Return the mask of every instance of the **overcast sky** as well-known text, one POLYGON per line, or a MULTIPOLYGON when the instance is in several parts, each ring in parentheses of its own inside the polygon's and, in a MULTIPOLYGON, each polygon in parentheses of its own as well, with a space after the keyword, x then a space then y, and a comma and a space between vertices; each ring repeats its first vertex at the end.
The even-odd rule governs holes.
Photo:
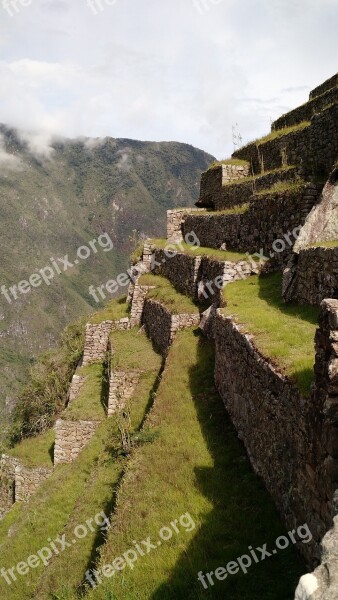
POLYGON ((338 71, 338 0, 8 0, 0 0, 0 121, 38 133, 34 139, 37 148, 48 145, 51 133, 69 136, 122 137, 147 140, 174 140, 192 144, 221 158, 229 156, 233 150, 232 125, 237 123, 244 142, 267 132, 271 120, 306 100, 310 89, 338 71))

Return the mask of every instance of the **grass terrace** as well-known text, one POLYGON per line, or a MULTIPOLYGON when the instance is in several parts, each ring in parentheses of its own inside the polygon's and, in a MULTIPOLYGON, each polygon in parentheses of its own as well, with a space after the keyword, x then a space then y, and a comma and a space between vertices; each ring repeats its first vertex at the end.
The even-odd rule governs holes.
POLYGON ((234 317, 235 321, 243 325, 247 332, 254 335, 254 343, 257 349, 279 369, 285 375, 295 382, 303 395, 309 396, 313 377, 313 368, 315 360, 314 339, 318 323, 319 309, 315 307, 283 303, 281 294, 282 284, 282 276, 278 272, 269 275, 259 276, 254 276, 248 279, 233 283, 224 289, 224 299, 227 305, 223 310, 224 314, 234 317))
POLYGON ((190 329, 178 334, 169 352, 166 369, 157 392, 154 406, 143 432, 153 437, 153 442, 142 445, 132 458, 119 493, 117 508, 97 568, 110 564, 138 542, 149 537, 156 546, 160 529, 186 514, 188 528, 178 524, 179 533, 174 533, 170 539, 136 561, 132 570, 130 566, 108 578, 103 577, 103 583, 88 593, 87 600, 195 600, 227 598, 233 600, 284 600, 291 598, 304 567, 294 548, 290 548, 252 568, 247 576, 239 573, 205 590, 197 579, 198 571, 210 572, 246 553, 249 545, 257 546, 266 543, 273 548, 277 537, 286 532, 272 500, 261 481, 252 470, 247 457, 214 386, 214 357, 212 345, 190 329))
POLYGON ((107 387, 108 383, 106 377, 104 365, 100 363, 83 367, 77 371, 77 374, 86 377, 86 379, 80 390, 79 394, 76 399, 72 401, 62 415, 62 418, 69 420, 89 420, 100 421, 104 419, 106 415, 105 411, 106 407, 105 398, 107 394, 107 387))
MULTIPOLYGON (((226 251, 205 247, 190 245, 184 242, 177 243, 170 243, 165 239, 155 239, 151 241, 157 248, 162 249, 168 248, 168 250, 177 250, 178 253, 183 253, 189 256, 206 256, 212 259, 224 262, 227 261, 236 263, 247 259, 247 254, 226 250, 226 251)), ((221 213, 217 212, 217 216, 221 213)))
POLYGON ((242 185, 246 183, 255 182, 256 180, 265 176, 277 173, 283 173, 295 169, 295 167, 293 166, 287 166, 289 165, 280 168, 267 171, 255 175, 251 175, 245 178, 233 180, 234 181, 228 181, 224 183, 224 187, 234 185, 242 185))
POLYGON ((234 158, 230 158, 232 159, 225 159, 220 161, 216 161, 210 165, 209 169, 208 170, 217 168, 218 167, 222 165, 239 166, 247 167, 251 164, 248 161, 234 158))
POLYGON ((295 194, 301 192, 306 184, 305 181, 300 180, 295 182, 289 181, 291 182, 279 182, 275 184, 269 188, 256 192, 255 196, 268 196, 276 194, 291 193, 295 194))
MULTIPOLYGON (((103 421, 90 442, 73 463, 58 466, 48 481, 44 482, 39 489, 39 494, 33 495, 29 502, 15 505, 0 523, 0 541, 2 552, 1 566, 9 568, 35 554, 46 545, 49 538, 53 540, 63 534, 68 542, 74 540, 74 527, 84 524, 102 511, 108 516, 114 511, 118 490, 130 456, 123 446, 118 419, 113 417, 103 421), (11 538, 8 537, 8 530, 13 524, 11 538)), ((40 565, 23 576, 17 576, 17 581, 8 586, 4 579, 0 578, 0 597, 9 600, 47 600, 56 599, 65 600, 82 597, 81 588, 86 571, 97 557, 98 548, 105 542, 105 533, 96 526, 74 544, 50 560, 47 567, 40 565)), ((144 357, 142 368, 147 370, 140 385, 129 403, 128 434, 132 442, 132 448, 138 448, 149 442, 149 436, 145 439, 139 431, 152 402, 162 360, 152 349, 151 343, 143 333, 136 342, 136 332, 123 332, 130 340, 122 343, 120 332, 116 332, 115 347, 121 365, 141 365, 141 358, 144 357), (135 346, 130 348, 128 343, 135 346)), ((98 386, 92 389, 96 404, 100 404, 100 391, 98 386)))
POLYGON ((304 121, 296 125, 283 128, 279 130, 275 130, 263 137, 257 140, 250 143, 255 143, 259 146, 278 138, 283 137, 289 134, 305 129, 311 125, 311 121, 304 121))
POLYGON ((152 286, 156 286, 156 288, 149 291, 147 297, 156 300, 165 306, 173 314, 194 314, 199 312, 198 308, 191 299, 177 291, 167 279, 161 276, 157 276, 152 274, 144 274, 139 280, 139 285, 152 286))
POLYGON ((128 317, 129 315, 129 307, 126 302, 126 296, 120 298, 114 299, 108 302, 104 309, 93 314, 88 320, 89 323, 94 324, 98 324, 104 321, 117 320, 128 317))
POLYGON ((50 468, 53 466, 53 447, 55 439, 55 434, 54 429, 50 429, 38 436, 25 439, 13 448, 6 452, 8 455, 18 459, 27 467, 32 468, 41 468, 39 467, 50 468))

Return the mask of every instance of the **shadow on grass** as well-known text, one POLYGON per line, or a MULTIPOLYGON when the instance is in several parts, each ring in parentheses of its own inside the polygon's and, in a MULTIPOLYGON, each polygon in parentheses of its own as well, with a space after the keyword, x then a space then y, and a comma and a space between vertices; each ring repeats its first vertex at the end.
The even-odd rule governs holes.
POLYGON ((225 581, 219 582, 214 577, 215 585, 205 590, 197 579, 200 570, 204 573, 214 571, 248 552, 248 546, 259 547, 267 543, 269 549, 274 549, 276 539, 281 535, 285 535, 286 530, 269 495, 260 479, 254 474, 243 446, 240 442, 214 386, 214 353, 210 343, 201 338, 198 343, 198 360, 190 372, 190 387, 204 439, 214 464, 211 468, 195 468, 196 487, 212 504, 212 511, 205 515, 188 549, 182 554, 168 580, 152 594, 151 600, 182 600, 210 599, 249 600, 292 600, 300 576, 307 570, 294 547, 281 551, 277 555, 251 567, 247 575, 240 573, 228 577, 225 581))
POLYGON ((315 325, 318 324, 319 308, 314 306, 306 305, 302 305, 294 303, 284 303, 282 299, 282 275, 280 272, 266 275, 262 275, 258 278, 259 286, 259 297, 270 305, 275 307, 285 314, 294 317, 301 319, 315 325))

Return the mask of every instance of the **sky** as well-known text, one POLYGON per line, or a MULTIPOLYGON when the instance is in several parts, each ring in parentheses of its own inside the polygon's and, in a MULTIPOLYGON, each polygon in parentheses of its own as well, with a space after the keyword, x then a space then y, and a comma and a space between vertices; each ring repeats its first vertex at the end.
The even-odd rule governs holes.
POLYGON ((210 153, 219 159, 229 157, 234 150, 233 127, 244 143, 267 133, 274 119, 307 100, 310 90, 338 71, 337 0, 96 0, 0 0, 0 122, 22 129, 33 151, 48 153, 53 136, 77 137, 81 136, 126 138, 161 141, 177 141, 191 144, 210 153))

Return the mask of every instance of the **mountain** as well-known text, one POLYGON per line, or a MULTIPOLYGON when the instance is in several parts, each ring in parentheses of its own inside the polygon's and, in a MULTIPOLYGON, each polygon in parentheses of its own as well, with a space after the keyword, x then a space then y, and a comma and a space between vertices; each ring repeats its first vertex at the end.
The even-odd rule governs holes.
POLYGON ((89 292, 89 285, 97 287, 125 271, 134 240, 143 235, 158 236, 165 234, 166 210, 180 206, 192 206, 198 197, 200 175, 215 158, 189 145, 172 142, 156 143, 114 138, 96 139, 56 140, 44 155, 30 144, 20 131, 0 125, 0 209, 1 237, 0 286, 5 286, 0 296, 0 411, 12 405, 26 376, 28 367, 38 353, 54 345, 65 325, 82 315, 92 312, 98 305, 89 292), (20 282, 29 280, 32 274, 34 287, 23 284, 17 289, 20 282), (41 280, 41 269, 46 276, 41 280), (81 247, 81 259, 77 254, 81 247))

